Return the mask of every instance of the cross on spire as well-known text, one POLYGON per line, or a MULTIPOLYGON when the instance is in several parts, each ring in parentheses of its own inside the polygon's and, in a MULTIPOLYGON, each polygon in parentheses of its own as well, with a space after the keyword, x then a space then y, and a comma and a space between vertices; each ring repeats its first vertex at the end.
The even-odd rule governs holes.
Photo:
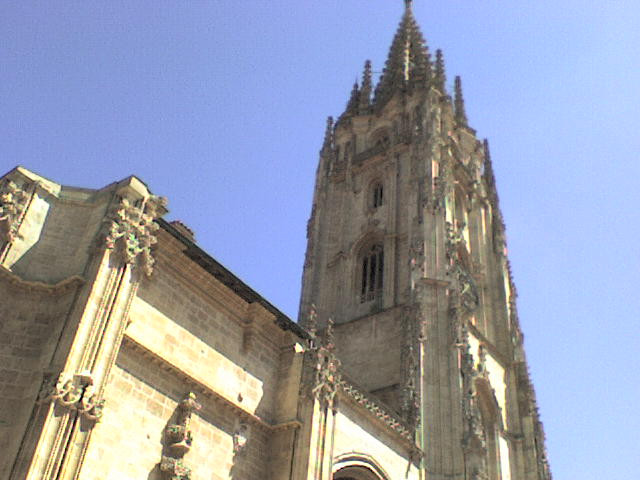
POLYGON ((404 0, 406 10, 411 9, 413 1, 414 0, 404 0))

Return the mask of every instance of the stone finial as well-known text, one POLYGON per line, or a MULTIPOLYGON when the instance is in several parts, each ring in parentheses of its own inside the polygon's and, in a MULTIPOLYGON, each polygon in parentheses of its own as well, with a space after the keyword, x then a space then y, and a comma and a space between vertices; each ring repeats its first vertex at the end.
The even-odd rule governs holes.
POLYGON ((454 97, 455 119, 459 126, 467 126, 467 119, 462 88, 461 80, 460 76, 456 76, 454 83, 454 97))
POLYGON ((360 90, 359 105, 359 112, 362 113, 366 112, 366 111, 370 105, 371 100, 372 84, 372 69, 370 60, 366 60, 362 77, 362 86, 360 90))
POLYGON ((443 53, 441 49, 436 49, 436 57, 433 82, 434 86, 444 94, 445 90, 446 77, 444 59, 443 53))

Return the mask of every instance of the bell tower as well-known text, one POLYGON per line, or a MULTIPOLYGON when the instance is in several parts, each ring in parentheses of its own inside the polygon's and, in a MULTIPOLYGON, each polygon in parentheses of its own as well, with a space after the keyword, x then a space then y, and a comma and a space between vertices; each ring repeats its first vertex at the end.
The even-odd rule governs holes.
POLYGON ((303 325, 314 307, 320 329, 330 318, 334 321, 335 346, 346 376, 398 412, 413 429, 422 455, 422 467, 432 480, 549 480, 550 476, 544 445, 544 434, 526 364, 515 301, 516 296, 507 256, 505 233, 487 141, 479 141, 467 121, 460 77, 454 77, 452 98, 448 92, 443 53, 437 49, 433 59, 414 16, 411 1, 405 0, 405 8, 379 81, 373 86, 371 62, 365 62, 361 81, 354 85, 344 112, 335 121, 329 117, 317 169, 312 209, 307 230, 308 243, 304 266, 300 316, 303 325))

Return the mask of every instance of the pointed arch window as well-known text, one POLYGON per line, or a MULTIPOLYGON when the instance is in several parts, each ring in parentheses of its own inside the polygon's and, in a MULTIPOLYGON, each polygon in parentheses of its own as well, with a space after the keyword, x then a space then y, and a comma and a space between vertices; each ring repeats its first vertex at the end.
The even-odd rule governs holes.
POLYGON ((361 270, 360 275, 360 299, 361 303, 373 300, 381 295, 383 284, 384 260, 384 253, 382 245, 377 244, 364 251, 361 260, 360 266, 361 270))

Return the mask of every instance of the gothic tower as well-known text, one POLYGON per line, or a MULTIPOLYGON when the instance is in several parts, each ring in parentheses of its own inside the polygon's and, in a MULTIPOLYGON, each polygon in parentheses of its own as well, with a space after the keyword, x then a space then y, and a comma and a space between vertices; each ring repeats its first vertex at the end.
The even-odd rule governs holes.
POLYGON ((467 122, 460 78, 455 78, 452 99, 448 92, 442 51, 437 51, 433 60, 411 9, 411 2, 405 0, 405 11, 395 35, 381 76, 374 89, 371 63, 366 61, 361 82, 354 85, 345 110, 335 121, 329 118, 319 161, 309 224, 300 312, 302 323, 315 308, 320 327, 331 318, 334 322, 335 346, 346 376, 398 412, 414 430, 422 455, 421 469, 433 480, 549 480, 550 475, 545 453, 544 436, 526 364, 515 301, 516 295, 506 254, 505 234, 487 141, 480 142, 467 122))

